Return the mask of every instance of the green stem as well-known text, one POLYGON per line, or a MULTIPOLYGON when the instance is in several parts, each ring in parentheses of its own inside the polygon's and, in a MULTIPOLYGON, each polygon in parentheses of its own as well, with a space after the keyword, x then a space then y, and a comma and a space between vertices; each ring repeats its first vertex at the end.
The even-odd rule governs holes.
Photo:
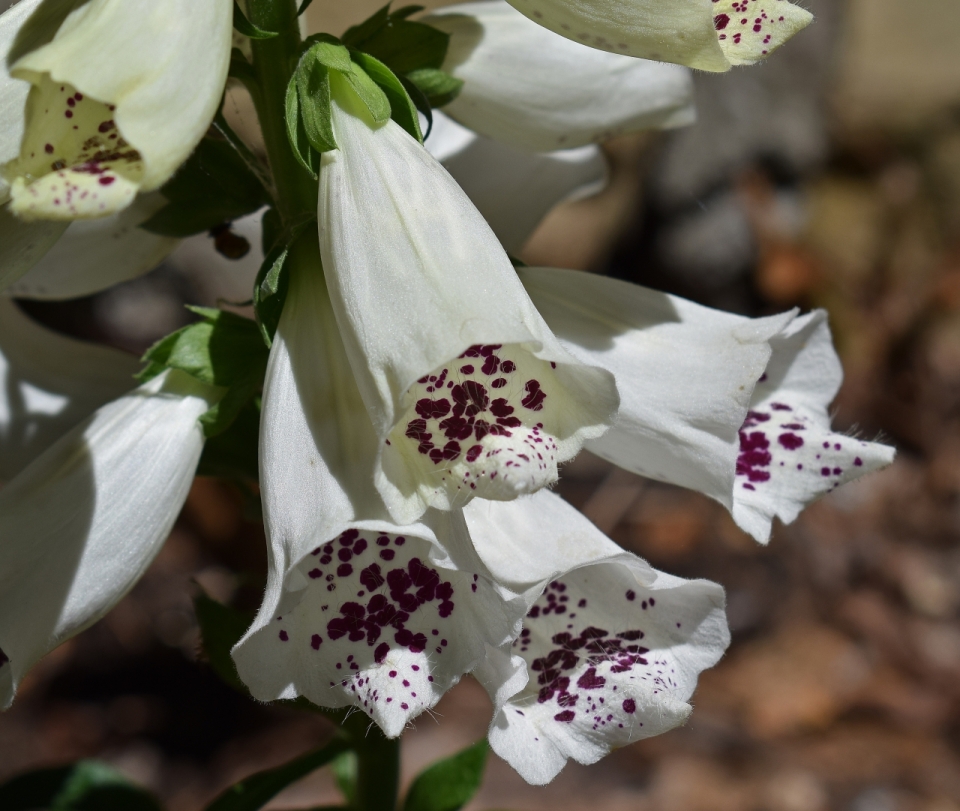
POLYGON ((254 67, 260 89, 259 98, 254 98, 274 181, 278 210, 285 224, 291 224, 315 213, 317 202, 317 184, 296 160, 288 142, 285 120, 285 98, 287 86, 300 54, 301 41, 297 16, 298 3, 294 0, 248 0, 249 18, 253 24, 264 30, 278 33, 277 37, 251 40, 254 67))
POLYGON ((376 725, 371 723, 364 713, 354 713, 346 723, 351 732, 357 757, 357 775, 355 805, 356 811, 396 811, 400 771, 400 739, 387 739, 376 725))

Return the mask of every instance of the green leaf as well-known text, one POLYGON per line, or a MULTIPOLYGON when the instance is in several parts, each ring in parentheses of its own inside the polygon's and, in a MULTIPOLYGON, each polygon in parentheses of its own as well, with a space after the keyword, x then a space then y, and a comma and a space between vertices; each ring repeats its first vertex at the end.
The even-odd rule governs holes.
POLYGON ((265 374, 268 355, 259 355, 245 375, 235 381, 221 400, 202 415, 199 420, 208 439, 224 433, 233 423, 242 409, 262 388, 265 374))
POLYGON ((160 190, 169 203, 140 226, 151 232, 174 237, 185 237, 208 230, 216 226, 253 212, 267 204, 271 200, 263 184, 232 143, 217 132, 216 137, 210 136, 204 138, 182 167, 160 190))
POLYGON ((366 20, 359 24, 351 27, 347 29, 342 38, 344 43, 351 46, 355 46, 369 38, 374 34, 389 21, 390 15, 389 10, 391 3, 388 3, 378 10, 366 20))
POLYGON ((488 751, 488 744, 484 739, 449 758, 439 761, 426 769, 415 779, 405 799, 402 811, 457 811, 470 800, 479 787, 482 779, 488 751))
POLYGON ((308 142, 319 153, 325 152, 338 148, 333 132, 330 107, 331 101, 330 78, 330 70, 316 58, 312 51, 308 51, 301 59, 295 72, 299 103, 300 118, 303 124, 308 142))
POLYGON ((405 74, 424 67, 440 68, 446 55, 449 43, 449 34, 423 23, 392 18, 368 39, 355 43, 348 43, 361 50, 374 56, 387 65, 397 74, 405 74))
POLYGON ((244 693, 249 692, 238 676, 230 651, 251 625, 254 615, 222 604, 212 599, 201 590, 194 602, 195 613, 201 633, 201 642, 202 650, 211 667, 224 682, 244 693))
POLYGON ((231 53, 228 75, 241 81, 248 89, 257 87, 257 76, 252 66, 241 50, 237 48, 232 48, 231 53))
POLYGON ((417 109, 399 78, 385 65, 374 57, 359 51, 352 51, 352 58, 381 89, 388 99, 391 110, 391 117, 413 137, 422 143, 423 139, 417 114, 417 109))
POLYGON ((229 788, 207 807, 205 811, 254 811, 261 808, 278 793, 289 785, 329 762, 349 748, 349 744, 346 739, 338 737, 322 749, 308 753, 282 766, 255 774, 229 788))
POLYGON ((239 33, 252 39, 269 39, 278 36, 277 32, 264 31, 249 21, 235 0, 234 5, 233 26, 239 33))
POLYGON ((159 802, 146 790, 137 786, 110 766, 94 760, 83 760, 67 766, 34 771, 16 776, 0 786, 0 807, 5 811, 35 811, 40 808, 49 811, 162 811, 159 802))
POLYGON ((356 784, 358 769, 357 754, 351 751, 342 754, 333 761, 332 767, 337 784, 349 806, 354 806, 356 802, 356 784))
POLYGON ((423 137, 426 139, 432 130, 433 124, 433 109, 428 99, 417 86, 404 76, 399 76, 402 85, 416 108, 427 119, 427 130, 423 137))
POLYGON ((279 213, 275 208, 271 207, 265 211, 261 221, 261 228, 262 232, 261 247, 263 253, 267 255, 281 237, 283 232, 283 224, 282 219, 279 213))
POLYGON ((300 112, 299 95, 297 87, 297 74, 295 71, 288 84, 285 97, 285 123, 289 143, 296 159, 300 164, 311 176, 315 180, 317 179, 320 159, 316 151, 311 147, 300 112))
POLYGON ((279 323, 289 284, 286 263, 289 253, 289 244, 279 244, 267 254, 256 279, 254 287, 254 309, 256 320, 263 343, 268 347, 272 346, 273 339, 279 323))
POLYGON ((314 38, 315 42, 308 51, 309 57, 319 62, 330 69, 346 72, 350 71, 350 54, 347 48, 335 38, 329 35, 319 35, 314 38))
POLYGON ((428 99, 432 107, 437 108, 449 103, 454 100, 461 90, 464 84, 463 80, 457 78, 441 70, 434 68, 421 68, 407 73, 406 78, 418 88, 428 99))
POLYGON ((378 85, 357 63, 351 62, 351 71, 342 74, 346 79, 376 122, 381 123, 390 119, 392 110, 390 102, 386 94, 378 85))

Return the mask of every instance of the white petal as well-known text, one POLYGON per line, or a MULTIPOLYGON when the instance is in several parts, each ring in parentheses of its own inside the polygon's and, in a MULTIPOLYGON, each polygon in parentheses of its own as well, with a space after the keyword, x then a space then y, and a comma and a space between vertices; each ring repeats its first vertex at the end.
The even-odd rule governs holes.
POLYGON ((771 342, 774 353, 752 396, 750 410, 741 430, 733 515, 738 525, 764 544, 769 538, 774 515, 784 522, 791 523, 805 506, 838 486, 892 463, 896 451, 891 447, 831 432, 828 408, 841 384, 842 370, 831 341, 825 311, 815 311, 788 324, 771 342))
POLYGON ((763 58, 812 21, 812 14, 784 0, 750 0, 749 9, 739 0, 637 0, 584 0, 574 3, 563 0, 509 0, 513 6, 536 22, 563 36, 601 50, 682 64, 707 71, 724 71, 734 64, 751 64, 763 58))
POLYGON ((739 450, 738 430, 746 417, 752 391, 772 354, 768 341, 793 319, 794 313, 754 320, 697 305, 689 301, 621 281, 578 271, 524 267, 518 272, 539 311, 570 352, 584 362, 603 366, 615 374, 622 402, 616 423, 605 435, 586 444, 591 451, 631 472, 701 491, 732 509, 736 463, 739 450))
MULTIPOLYGON (((555 575, 533 604, 518 639, 491 655, 475 673, 495 701, 494 717, 488 736, 492 748, 532 784, 544 784, 553 779, 570 757, 583 764, 594 763, 614 748, 667 731, 684 722, 692 710, 688 703, 700 672, 716 663, 729 643, 722 588, 707 581, 687 581, 654 570, 642 560, 614 548, 591 558, 582 554, 574 567, 555 575), (518 671, 526 669, 526 684, 518 671)), ((584 516, 552 494, 544 493, 534 498, 490 506, 484 515, 475 504, 464 510, 480 556, 495 573, 513 557, 530 558, 530 549, 544 548, 544 558, 555 548, 575 548, 577 539, 595 550, 611 544, 584 516)))
POLYGON ((473 133, 438 111, 433 112, 433 130, 426 141, 427 148, 464 190, 509 253, 518 253, 544 216, 556 205, 564 200, 581 198, 600 191, 607 182, 607 165, 601 149, 593 145, 548 153, 539 153, 518 149, 473 133))
POLYGON ((42 327, 23 314, 12 301, 0 297, 0 441, 0 482, 8 481, 68 430, 99 407, 130 389, 140 364, 134 356, 109 348, 72 339, 42 327))
POLYGON ((105 406, 64 436, 0 492, 0 651, 0 706, 8 706, 24 673, 50 650, 101 618, 137 581, 162 545, 187 495, 204 442, 198 418, 217 398, 212 389, 179 372, 169 372, 105 406))
POLYGON ((451 34, 450 46, 443 68, 466 83, 457 98, 443 109, 448 115, 481 134, 527 150, 544 151, 580 146, 622 133, 651 128, 669 128, 691 124, 694 119, 692 74, 683 67, 609 53, 557 36, 527 19, 503 0, 457 5, 437 10, 423 21, 451 34))
POLYGON ((4 167, 16 213, 27 219, 77 219, 104 216, 129 205, 138 190, 148 191, 160 187, 186 159, 206 131, 220 103, 229 62, 233 6, 228 0, 159 0, 149 3, 131 3, 127 0, 91 0, 68 14, 52 41, 18 59, 10 71, 33 84, 26 106, 26 130, 18 159, 4 167))
POLYGON ((396 522, 414 522, 428 506, 450 510, 475 496, 507 500, 555 481, 557 464, 575 455, 584 440, 602 434, 617 402, 612 375, 578 363, 560 346, 526 295, 511 264, 492 231, 457 184, 421 146, 392 121, 374 126, 345 85, 337 86, 332 116, 340 149, 323 154, 319 204, 320 246, 334 308, 355 377, 382 444, 374 480, 396 522))
MULTIPOLYGON (((153 234, 137 227, 167 202, 158 191, 137 197, 129 207, 115 214, 100 219, 70 223, 63 235, 27 273, 5 291, 14 297, 36 299, 66 299, 89 295, 143 274, 155 268, 178 244, 178 240, 153 234)), ((20 227, 57 226, 56 222, 23 223, 20 227)))
POLYGON ((517 634, 526 605, 495 587, 473 550, 460 513, 430 513, 422 523, 401 527, 385 518, 386 511, 368 477, 378 444, 351 374, 316 261, 313 267, 295 266, 287 302, 272 349, 264 391, 261 445, 261 480, 270 565, 267 593, 255 623, 232 652, 241 677, 258 700, 304 696, 325 707, 359 706, 391 737, 398 736, 410 719, 436 704, 440 697, 483 658, 487 646, 500 646, 517 634))

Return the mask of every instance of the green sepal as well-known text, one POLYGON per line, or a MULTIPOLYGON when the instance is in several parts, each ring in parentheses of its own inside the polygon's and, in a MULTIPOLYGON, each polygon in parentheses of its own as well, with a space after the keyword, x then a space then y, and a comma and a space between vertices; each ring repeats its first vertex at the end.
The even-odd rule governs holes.
POLYGON ((289 276, 286 272, 286 264, 289 253, 289 244, 276 245, 266 256, 255 280, 253 298, 256 321, 262 341, 267 347, 271 346, 279 323, 289 284, 289 276))
POLYGON ((303 124, 308 142, 317 152, 322 153, 337 148, 332 126, 331 109, 330 69, 316 58, 311 49, 302 56, 294 75, 296 80, 297 92, 299 103, 299 117, 303 124))
POLYGON ((160 190, 169 202, 140 226, 146 230, 161 235, 181 238, 200 233, 253 212, 270 202, 270 197, 263 184, 231 142, 217 132, 203 139, 182 167, 160 190))
POLYGON ((283 789, 329 762, 350 748, 350 742, 344 737, 339 736, 322 748, 306 754, 279 767, 254 774, 224 791, 220 796, 207 806, 205 811, 256 811, 261 808, 283 789))
POLYGON ((107 764, 93 760, 82 760, 66 766, 37 770, 18 775, 0 785, 0 807, 5 811, 34 811, 41 808, 50 811, 161 811, 162 807, 152 794, 131 782, 123 775, 107 764))
POLYGON ((484 739, 446 759, 436 762, 418 775, 414 781, 404 801, 403 811, 457 811, 469 801, 478 789, 482 780, 488 751, 488 742, 484 739))
POLYGON ((350 70, 350 55, 349 51, 338 38, 328 34, 318 34, 307 38, 310 45, 305 54, 331 69, 345 72, 350 70))
POLYGON ((420 128, 416 107, 399 78, 384 64, 371 55, 358 51, 353 51, 351 55, 353 59, 360 67, 380 88, 386 96, 389 102, 391 110, 391 117, 413 137, 423 144, 423 135, 420 128))
POLYGON ((243 405, 233 422, 225 431, 208 439, 205 443, 197 470, 197 476, 209 476, 233 481, 239 485, 246 499, 245 514, 249 514, 250 520, 257 520, 260 516, 259 498, 251 486, 259 482, 259 461, 258 457, 260 413, 260 396, 254 396, 243 405))
POLYGON ((358 762, 356 753, 351 751, 342 754, 333 761, 332 768, 336 782, 348 805, 352 807, 356 805, 356 785, 358 770, 358 762))
POLYGON ((426 139, 432 130, 433 124, 433 109, 428 99, 417 86, 404 76, 398 76, 401 84, 417 110, 424 116, 427 122, 427 127, 423 137, 426 139))
POLYGON ((251 39, 269 39, 278 36, 277 32, 266 31, 251 23, 235 0, 234 4, 233 27, 241 34, 251 39))
POLYGON ((439 69, 426 67, 409 72, 405 77, 424 94, 433 108, 439 108, 453 101, 459 94, 465 82, 439 69))
POLYGON ((201 636, 201 650, 209 665, 224 682, 242 692, 248 692, 238 675, 230 651, 252 624, 254 617, 253 613, 244 612, 215 601, 201 590, 194 600, 195 613, 201 636))
POLYGON ((285 96, 285 122, 288 139, 292 151, 297 161, 310 175, 315 181, 318 177, 318 172, 320 160, 319 155, 310 144, 300 112, 299 95, 297 85, 297 75, 295 71, 289 81, 285 96))
POLYGON ((219 402, 209 409, 199 418, 205 437, 212 438, 224 433, 232 425, 242 409, 262 388, 266 370, 267 356, 263 355, 253 361, 246 374, 239 378, 229 387, 227 392, 219 402))
POLYGON ((351 61, 351 70, 342 74, 369 112, 375 122, 381 123, 391 119, 392 107, 387 95, 375 81, 356 63, 351 61))

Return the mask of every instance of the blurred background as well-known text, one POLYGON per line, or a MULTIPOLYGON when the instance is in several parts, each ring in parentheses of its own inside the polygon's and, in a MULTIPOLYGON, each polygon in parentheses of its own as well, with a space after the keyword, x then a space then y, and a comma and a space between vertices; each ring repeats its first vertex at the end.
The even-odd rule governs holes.
MULTIPOLYGON (((670 573, 716 580, 727 588, 733 641, 728 657, 701 678, 692 718, 685 728, 620 750, 591 768, 571 763, 549 788, 531 789, 493 756, 482 789, 469 808, 693 811, 960 811, 960 263, 960 4, 953 0, 807 0, 817 21, 761 66, 696 77, 700 123, 682 131, 622 137, 605 145, 613 168, 611 186, 598 197, 558 207, 522 252, 526 262, 588 269, 683 295, 709 305, 754 316, 794 307, 827 307, 846 373, 834 425, 896 444, 900 456, 891 468, 822 499, 762 549, 736 528, 723 509, 700 495, 640 479, 585 454, 564 469, 559 491, 620 543, 670 573)), ((0 780, 28 768, 97 755, 157 792, 176 811, 195 811, 235 779, 278 764, 323 741, 330 732, 323 719, 250 702, 222 684, 198 655, 198 634, 191 600, 199 584, 216 599, 253 609, 262 588, 265 556, 261 529, 245 519, 243 498, 227 484, 199 478, 170 540, 143 580, 105 620, 52 653, 26 678, 14 707, 0 718, 0 780)), ((187 250, 153 273, 94 297, 63 303, 27 303, 26 310, 53 327, 137 351, 188 320, 182 304, 210 298, 187 250)), ((404 737, 404 775, 483 736, 491 708, 483 689, 467 678, 404 737)), ((310 29, 338 32, 372 12, 380 2, 315 0, 309 12, 310 29)), ((271 809, 305 808, 339 801, 332 779, 323 771, 278 796, 271 809)), ((230 115, 242 124, 252 112, 235 96, 230 115)))

